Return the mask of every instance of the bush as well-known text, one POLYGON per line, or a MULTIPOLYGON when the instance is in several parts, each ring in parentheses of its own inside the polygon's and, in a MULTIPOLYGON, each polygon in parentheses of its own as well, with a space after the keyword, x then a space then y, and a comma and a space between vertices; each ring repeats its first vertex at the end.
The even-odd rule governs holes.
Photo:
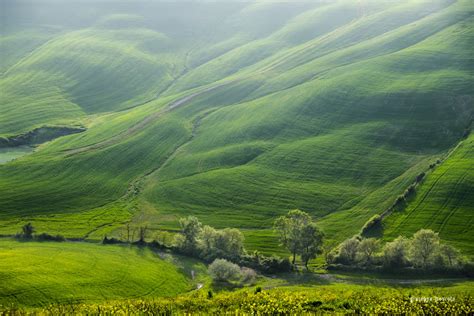
POLYGON ((60 235, 58 235, 54 236, 46 233, 42 233, 42 234, 36 236, 36 239, 39 241, 54 241, 61 242, 65 241, 65 240, 64 236, 60 235))
POLYGON ((353 237, 349 239, 348 239, 341 243, 338 257, 336 261, 345 264, 350 264, 355 263, 356 259, 356 256, 358 248, 360 241, 357 237, 353 237))
POLYGON ((216 259, 210 264, 208 269, 212 279, 215 281, 230 281, 239 279, 241 275, 241 271, 239 266, 224 259, 216 259))
POLYGON ((278 273, 290 272, 292 270, 292 266, 290 262, 287 258, 283 259, 277 256, 272 256, 268 257, 257 253, 250 255, 244 255, 240 257, 239 264, 242 266, 250 267, 263 273, 271 274, 278 273))
POLYGON ((244 266, 241 270, 242 282, 244 283, 253 284, 255 281, 257 277, 257 273, 253 269, 245 267, 244 266))
POLYGON ((124 243, 124 242, 118 239, 114 238, 109 238, 106 236, 104 236, 104 238, 102 242, 104 244, 120 244, 124 243))
POLYGON ((371 229, 375 227, 381 223, 382 218, 380 215, 376 214, 377 215, 372 216, 365 224, 362 229, 361 232, 362 235, 366 235, 371 229))
POLYGON ((383 253, 384 265, 386 267, 401 267, 405 266, 408 262, 407 256, 409 249, 409 240, 401 236, 400 236, 393 241, 386 243, 383 249, 383 253))
POLYGON ((273 274, 271 273, 288 272, 292 270, 292 266, 289 260, 285 258, 285 259, 280 258, 275 256, 270 256, 272 257, 264 257, 260 258, 259 267, 263 272, 273 274))
POLYGON ((372 264, 374 255, 377 250, 379 246, 379 240, 378 240, 374 238, 370 238, 366 239, 362 239, 362 240, 359 244, 357 250, 357 255, 360 261, 365 264, 368 265, 372 264))
POLYGON ((465 276, 470 277, 470 278, 474 277, 474 263, 470 261, 466 261, 461 263, 461 269, 465 276))
POLYGON ((415 183, 420 183, 423 179, 425 177, 425 173, 423 172, 419 174, 418 174, 415 181, 417 182, 415 183))

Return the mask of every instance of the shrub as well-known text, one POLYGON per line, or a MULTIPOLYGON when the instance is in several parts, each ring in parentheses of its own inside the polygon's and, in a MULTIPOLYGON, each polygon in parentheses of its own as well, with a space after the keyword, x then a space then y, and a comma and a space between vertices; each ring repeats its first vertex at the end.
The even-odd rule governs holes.
POLYGON ((377 215, 372 216, 364 225, 361 231, 362 236, 363 235, 366 235, 371 229, 375 227, 381 223, 382 218, 380 215, 376 214, 377 215))
POLYGON ((239 279, 241 274, 240 268, 239 266, 224 259, 216 259, 210 264, 208 269, 212 279, 215 281, 230 281, 239 279))
POLYGON ((207 298, 210 299, 214 298, 213 297, 213 293, 212 290, 209 290, 207 294, 207 298))
POLYGON ((242 282, 245 283, 253 284, 255 281, 257 277, 257 273, 253 269, 245 267, 244 266, 241 270, 242 282))
POLYGON ((35 230, 31 223, 30 222, 22 227, 22 232, 21 237, 25 239, 32 239, 33 235, 33 232, 34 234, 35 230))
POLYGON ((359 260, 368 265, 372 264, 373 257, 379 246, 379 242, 377 239, 373 238, 369 238, 367 239, 363 239, 359 244, 357 248, 357 254, 359 258, 359 260))
POLYGON ((463 272, 466 276, 471 278, 474 277, 474 263, 470 261, 465 261, 467 262, 461 262, 461 268, 463 272))
POLYGON ((400 206, 406 202, 405 197, 404 195, 399 195, 395 201, 393 205, 393 208, 396 207, 400 206))
POLYGON ((389 267, 402 267, 406 265, 408 261, 407 256, 409 249, 409 240, 401 236, 400 236, 393 241, 386 243, 383 249, 384 266, 389 267))
POLYGON ((277 256, 272 256, 268 257, 260 254, 257 252, 250 255, 244 255, 240 257, 239 264, 242 266, 250 267, 263 273, 271 274, 276 273, 280 273, 289 272, 292 270, 292 266, 289 260, 286 258, 283 259, 277 256))
POLYGON ((439 248, 441 256, 444 258, 444 265, 448 266, 449 267, 453 267, 457 265, 459 260, 459 251, 455 248, 449 245, 444 244, 439 248))
POLYGON ((292 270, 292 266, 290 262, 287 258, 283 259, 275 256, 270 256, 272 257, 264 257, 260 258, 259 267, 263 272, 273 274, 271 273, 288 272, 292 270))
POLYGON ((36 239, 39 241, 54 241, 61 242, 65 241, 65 240, 64 236, 60 235, 58 235, 54 236, 47 233, 43 233, 41 234, 36 236, 36 239))
POLYGON ((339 253, 337 261, 342 263, 349 264, 355 263, 356 259, 357 252, 360 241, 357 237, 353 237, 349 239, 348 239, 341 243, 339 251, 339 253))
POLYGON ((417 176, 415 181, 417 182, 415 183, 418 183, 422 181, 425 176, 425 173, 423 172, 418 175, 417 176))
POLYGON ((102 242, 104 244, 120 244, 124 243, 124 242, 118 239, 114 238, 109 238, 106 236, 104 236, 104 238, 102 242))

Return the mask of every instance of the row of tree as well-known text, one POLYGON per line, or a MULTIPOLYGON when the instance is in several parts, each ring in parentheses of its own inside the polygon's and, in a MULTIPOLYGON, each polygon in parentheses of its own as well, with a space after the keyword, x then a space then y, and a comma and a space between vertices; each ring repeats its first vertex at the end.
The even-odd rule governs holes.
POLYGON ((291 270, 291 266, 289 261, 275 256, 264 256, 257 252, 248 253, 244 247, 244 235, 237 229, 226 228, 219 230, 207 225, 203 225, 197 218, 193 216, 180 219, 181 233, 175 237, 173 249, 179 252, 205 260, 207 262, 211 262, 217 259, 225 259, 242 266, 252 268, 267 273, 287 272, 291 270))
MULTIPOLYGON (((217 259, 225 259, 236 264, 269 273, 290 271, 295 265, 298 256, 308 270, 308 262, 323 252, 323 245, 324 235, 308 213, 298 210, 292 210, 285 215, 277 218, 274 223, 274 228, 278 235, 281 243, 292 255, 292 261, 273 256, 264 256, 256 251, 250 254, 245 250, 243 234, 237 229, 227 228, 219 230, 207 225, 203 225, 196 217, 192 216, 180 219, 180 234, 176 235, 172 245, 164 245, 154 240, 150 245, 161 248, 166 248, 211 262, 217 259)), ((330 265, 339 264, 344 266, 359 267, 378 267, 393 268, 412 267, 420 269, 447 268, 457 268, 465 264, 458 250, 451 246, 441 242, 438 234, 428 229, 421 229, 410 238, 400 237, 382 246, 380 240, 373 238, 364 238, 358 235, 343 241, 340 245, 333 249, 326 248, 325 255, 326 262, 330 265)), ((35 228, 29 223, 22 227, 22 231, 16 237, 26 240, 30 239, 58 241, 65 241, 63 236, 51 236, 47 234, 34 235, 35 228)), ((104 238, 104 243, 116 243, 131 242, 137 244, 148 244, 146 241, 147 227, 138 227, 138 241, 133 242, 136 232, 127 224, 126 241, 104 238)))
POLYGON ((460 267, 463 262, 458 250, 451 246, 443 243, 440 239, 438 233, 428 229, 421 229, 410 238, 400 236, 394 240, 386 243, 382 246, 379 239, 371 238, 363 238, 359 236, 355 236, 342 242, 338 247, 330 252, 325 258, 330 265, 336 263, 345 265, 370 267, 371 266, 382 266, 388 268, 395 268, 412 267, 425 270, 429 269, 452 268, 460 267))

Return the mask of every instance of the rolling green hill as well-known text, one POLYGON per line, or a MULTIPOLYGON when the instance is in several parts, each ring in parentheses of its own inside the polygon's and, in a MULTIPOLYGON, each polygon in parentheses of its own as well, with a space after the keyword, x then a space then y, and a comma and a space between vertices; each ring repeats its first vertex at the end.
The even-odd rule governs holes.
MULTIPOLYGON (((9 137, 47 125, 85 126, 88 130, 40 145, 33 153, 0 165, 0 234, 13 234, 27 221, 48 232, 79 238, 99 239, 105 234, 118 235, 126 221, 156 229, 176 230, 178 217, 195 214, 205 223, 218 227, 238 227, 244 231, 248 248, 283 254, 271 229, 273 218, 297 207, 311 213, 320 223, 330 241, 339 241, 356 233, 372 215, 382 213, 431 163, 457 145, 472 120, 474 7, 469 0, 399 1, 322 2, 150 3, 137 7, 124 0, 111 11, 105 0, 91 16, 82 5, 68 9, 56 4, 65 17, 41 15, 32 18, 33 26, 24 24, 24 19, 7 19, 7 34, 1 36, 1 53, 9 56, 1 66, 0 136, 9 137), (27 31, 46 24, 54 26, 39 33, 27 31)), ((423 182, 417 197, 428 194, 427 202, 410 204, 404 212, 386 217, 386 238, 392 238, 425 226, 441 230, 441 235, 472 255, 472 187, 469 183, 469 138, 423 182), (449 164, 446 181, 437 181, 436 191, 424 192, 449 164), (466 151, 465 158, 458 157, 460 149, 466 151), (458 192, 460 198, 449 198, 453 192, 458 192)), ((21 15, 21 9, 7 7, 11 15, 21 15)))
POLYGON ((65 304, 81 302, 96 302, 107 300, 146 297, 150 298, 171 296, 191 290, 191 283, 179 268, 170 262, 163 260, 146 248, 141 250, 119 246, 102 246, 80 243, 24 243, 2 239, 0 243, 0 304, 4 306, 15 304, 22 306, 40 306, 49 304, 53 302, 65 304))
POLYGON ((440 233, 441 238, 451 241, 459 248, 471 251, 471 243, 473 224, 472 216, 474 204, 474 167, 473 163, 474 147, 474 134, 460 143, 440 165, 428 175, 424 182, 420 185, 416 192, 416 196, 409 201, 408 205, 403 211, 395 212, 384 221, 384 232, 387 238, 392 238, 402 234, 415 233, 420 227, 432 229, 440 233))

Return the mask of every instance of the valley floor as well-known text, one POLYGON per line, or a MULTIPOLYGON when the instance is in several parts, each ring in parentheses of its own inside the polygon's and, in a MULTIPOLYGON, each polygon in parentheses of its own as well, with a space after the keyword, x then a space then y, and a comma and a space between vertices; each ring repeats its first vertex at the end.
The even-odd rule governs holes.
POLYGON ((404 276, 392 276, 346 273, 291 273, 259 277, 255 283, 250 285, 212 283, 205 265, 197 260, 129 245, 104 245, 82 242, 21 242, 3 237, 0 241, 0 312, 7 311, 13 314, 27 311, 40 311, 53 314, 76 312, 87 314, 105 314, 113 312, 137 313, 146 312, 214 312, 269 313, 273 311, 282 313, 305 312, 385 312, 389 311, 410 312, 434 312, 440 309, 468 313, 473 311, 473 280, 460 278, 438 278, 430 277, 411 279, 404 276), (421 301, 412 301, 418 297, 421 301))

